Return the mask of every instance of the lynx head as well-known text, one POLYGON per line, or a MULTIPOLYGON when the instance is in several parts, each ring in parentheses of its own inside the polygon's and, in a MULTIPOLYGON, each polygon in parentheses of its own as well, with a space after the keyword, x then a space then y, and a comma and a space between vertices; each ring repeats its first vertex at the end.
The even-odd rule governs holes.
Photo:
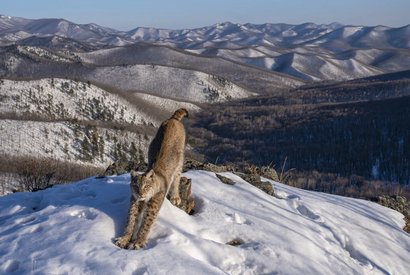
POLYGON ((136 200, 142 201, 150 199, 155 193, 155 192, 157 188, 157 182, 155 173, 152 169, 142 175, 138 175, 136 172, 132 171, 131 174, 131 185, 132 193, 136 200))
POLYGON ((172 116, 172 118, 174 118, 180 121, 183 119, 181 118, 188 117, 188 112, 185 108, 181 108, 177 110, 176 110, 172 116))

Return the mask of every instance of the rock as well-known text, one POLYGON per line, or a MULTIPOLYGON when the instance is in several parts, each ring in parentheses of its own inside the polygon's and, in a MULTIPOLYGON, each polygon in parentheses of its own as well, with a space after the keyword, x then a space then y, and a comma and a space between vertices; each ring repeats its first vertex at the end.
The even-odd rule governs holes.
POLYGON ((410 233, 410 200, 408 200, 404 197, 400 196, 378 196, 380 197, 372 198, 371 200, 386 207, 390 208, 397 211, 401 213, 405 216, 404 219, 406 223, 403 229, 404 230, 409 233, 410 233))
POLYGON ((204 170, 210 171, 216 173, 227 172, 231 171, 235 171, 235 168, 233 166, 225 165, 217 165, 210 163, 205 163, 203 167, 204 170))
POLYGON ((276 170, 269 166, 263 166, 259 167, 254 165, 248 165, 243 168, 243 172, 247 174, 256 175, 258 175, 275 181, 279 181, 279 178, 277 174, 276 170))
POLYGON ((186 158, 184 163, 183 170, 185 172, 189 170, 198 170, 202 169, 203 165, 204 164, 200 162, 193 159, 190 159, 186 158))
POLYGON ((227 245, 236 246, 242 245, 244 243, 243 240, 239 239, 240 238, 236 238, 226 243, 227 245))
POLYGON ((137 171, 145 171, 147 168, 147 164, 138 162, 130 161, 117 161, 110 165, 106 170, 103 175, 104 176, 120 175, 123 174, 128 173, 132 170, 137 171))
POLYGON ((210 163, 204 163, 191 159, 186 159, 183 170, 184 170, 184 172, 192 169, 195 170, 203 170, 212 172, 216 173, 225 172, 231 172, 236 171, 236 167, 232 165, 217 165, 210 163))
POLYGON ((180 205, 178 205, 178 209, 179 208, 187 213, 187 214, 192 215, 194 211, 195 203, 194 199, 191 196, 192 188, 191 190, 192 183, 191 179, 189 179, 185 177, 181 177, 180 182, 179 190, 181 201, 180 205))
POLYGON ((260 189, 266 193, 272 196, 276 195, 275 194, 272 184, 268 182, 263 182, 261 181, 261 177, 258 175, 253 174, 235 173, 235 174, 239 176, 244 180, 248 182, 256 187, 260 189))
POLYGON ((221 182, 225 184, 232 185, 236 184, 235 183, 234 181, 224 176, 217 174, 216 175, 221 182))
POLYGON ((277 173, 276 170, 271 167, 263 166, 261 168, 261 173, 260 175, 266 178, 270 179, 274 181, 279 182, 279 178, 277 173))

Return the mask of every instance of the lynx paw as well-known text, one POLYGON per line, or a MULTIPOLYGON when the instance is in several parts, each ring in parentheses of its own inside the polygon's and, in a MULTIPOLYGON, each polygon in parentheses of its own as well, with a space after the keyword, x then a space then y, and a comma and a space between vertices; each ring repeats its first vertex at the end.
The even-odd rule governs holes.
POLYGON ((170 200, 173 205, 178 206, 181 202, 181 198, 178 196, 174 196, 176 197, 171 197, 171 198, 170 200))
POLYGON ((115 245, 116 245, 121 248, 126 248, 129 242, 129 239, 124 236, 123 237, 119 237, 115 239, 115 245))
POLYGON ((136 250, 140 249, 144 247, 144 245, 139 243, 130 243, 129 245, 128 243, 127 249, 132 250, 136 250))

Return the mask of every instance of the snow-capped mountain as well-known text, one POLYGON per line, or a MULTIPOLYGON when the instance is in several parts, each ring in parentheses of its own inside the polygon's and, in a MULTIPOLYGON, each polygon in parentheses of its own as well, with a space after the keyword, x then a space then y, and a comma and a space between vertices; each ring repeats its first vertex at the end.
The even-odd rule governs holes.
POLYGON ((192 179, 192 193, 196 202, 194 214, 190 216, 165 200, 145 248, 136 251, 120 249, 112 241, 123 232, 130 198, 129 174, 98 179, 92 178, 70 184, 60 185, 38 192, 16 193, 0 197, 0 274, 58 274, 62 273, 81 274, 303 274, 407 274, 410 269, 410 235, 401 229, 404 224, 403 216, 395 211, 367 201, 301 190, 272 181, 276 196, 270 196, 232 173, 222 173, 236 184, 232 185, 223 184, 212 172, 190 170, 183 175, 192 179))
POLYGON ((111 44, 120 45, 117 35, 121 35, 121 32, 94 24, 78 24, 62 19, 44 19, 30 20, 21 18, 5 16, 0 16, 0 35, 4 43, 5 42, 13 42, 33 36, 40 37, 57 36, 66 37, 74 40, 91 44, 111 44))
MULTIPOLYGON (((205 56, 218 57, 262 68, 267 70, 281 72, 305 80, 337 80, 350 79, 410 69, 410 25, 399 28, 392 28, 384 26, 362 26, 342 25, 338 23, 326 24, 307 23, 298 25, 282 24, 237 24, 229 22, 220 23, 210 26, 193 29, 171 30, 139 27, 129 31, 119 31, 93 24, 76 24, 63 19, 44 19, 32 20, 3 16, 0 19, 0 45, 18 44, 56 48, 57 46, 70 48, 70 43, 58 43, 52 40, 46 41, 44 37, 63 37, 86 45, 90 48, 95 47, 108 47, 129 45, 141 42, 169 46, 205 56)), ((93 50, 83 46, 78 49, 83 52, 93 50)))
POLYGON ((365 26, 346 26, 338 23, 324 24, 305 23, 298 25, 265 23, 267 24, 237 24, 229 22, 220 23, 201 28, 176 30, 139 27, 126 32, 100 26, 96 24, 78 24, 62 19, 42 19, 32 20, 16 17, 0 16, 0 34, 2 38, 9 36, 12 43, 24 37, 19 37, 18 32, 24 32, 28 36, 63 36, 79 41, 97 45, 107 44, 116 45, 130 44, 139 41, 164 43, 186 49, 195 49, 206 48, 210 46, 227 46, 231 48, 235 46, 257 46, 268 45, 288 48, 303 45, 320 45, 328 47, 341 41, 352 47, 363 48, 375 47, 392 48, 410 48, 410 25, 399 28, 392 28, 384 26, 369 27, 365 26))
POLYGON ((165 46, 159 46, 143 44, 84 52, 84 47, 78 43, 73 44, 69 43, 63 50, 34 46, 16 45, 0 48, 0 76, 13 78, 18 77, 36 79, 49 77, 79 79, 86 81, 98 82, 104 85, 128 91, 132 90, 185 101, 214 103, 236 98, 242 98, 255 93, 267 93, 279 89, 295 87, 304 84, 301 80, 285 74, 264 70, 225 59, 192 54, 165 46), (73 52, 72 47, 80 50, 73 52))

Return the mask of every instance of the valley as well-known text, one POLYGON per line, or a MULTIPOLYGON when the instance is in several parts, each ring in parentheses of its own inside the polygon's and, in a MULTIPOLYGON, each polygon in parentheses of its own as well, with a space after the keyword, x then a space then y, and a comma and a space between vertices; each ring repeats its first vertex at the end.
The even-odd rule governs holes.
MULTIPOLYGON (((189 110, 191 119, 187 123, 189 135, 189 155, 214 163, 232 162, 274 166, 285 171, 295 169, 300 173, 327 173, 346 178, 358 175, 366 180, 408 185, 410 180, 410 134, 409 130, 410 66, 410 27, 392 28, 381 26, 348 26, 339 24, 319 25, 308 23, 299 25, 279 24, 235 24, 228 22, 191 30, 166 30, 147 28, 137 28, 128 32, 118 31, 93 24, 76 24, 63 19, 48 19, 34 20, 0 16, 0 115, 1 143, 0 152, 4 161, 10 160, 49 159, 74 165, 89 165, 101 169, 116 161, 125 160, 143 161, 146 155, 147 147, 160 122, 177 108, 183 107, 189 110)), ((2 174, 16 173, 5 165, 2 174)))

